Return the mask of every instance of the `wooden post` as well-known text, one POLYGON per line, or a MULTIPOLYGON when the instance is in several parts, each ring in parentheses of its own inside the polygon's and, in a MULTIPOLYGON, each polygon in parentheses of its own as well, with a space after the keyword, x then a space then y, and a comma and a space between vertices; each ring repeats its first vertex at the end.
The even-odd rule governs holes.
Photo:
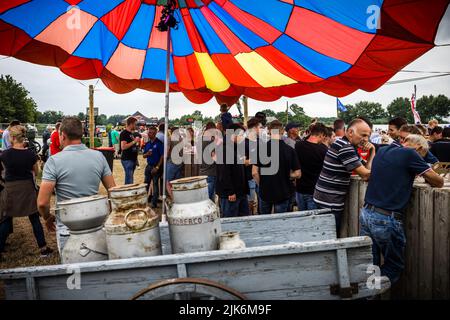
POLYGON ((242 96, 243 107, 244 111, 244 125, 247 126, 248 118, 248 97, 244 96, 242 96))
POLYGON ((286 101, 286 124, 289 123, 289 103, 290 102, 286 101))
POLYGON ((401 298, 418 299, 418 275, 419 253, 419 226, 420 204, 420 200, 419 202, 421 188, 414 186, 409 204, 406 211, 405 220, 406 245, 405 256, 404 286, 403 290, 406 295, 401 298))
POLYGON ((418 271, 419 279, 419 298, 428 300, 432 298, 433 266, 433 240, 434 236, 433 231, 433 214, 434 210, 433 199, 433 188, 427 186, 419 189, 420 190, 419 229, 419 273, 418 271))
POLYGON ((94 135, 95 130, 94 125, 95 127, 94 118, 94 86, 90 84, 89 89, 89 126, 90 148, 93 149, 95 148, 94 135))
POLYGON ((348 236, 350 237, 359 236, 359 199, 358 201, 359 195, 359 185, 361 178, 352 176, 351 180, 348 198, 350 199, 348 204, 349 208, 348 229, 348 236))
POLYGON ((434 259, 433 263, 434 267, 433 280, 433 299, 450 300, 450 242, 450 188, 445 188, 443 189, 436 189, 434 193, 435 208, 434 217, 434 259))

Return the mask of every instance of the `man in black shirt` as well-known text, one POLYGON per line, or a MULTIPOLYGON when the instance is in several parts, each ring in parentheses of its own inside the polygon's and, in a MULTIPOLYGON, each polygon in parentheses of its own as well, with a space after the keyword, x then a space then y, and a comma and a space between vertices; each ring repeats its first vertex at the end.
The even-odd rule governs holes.
POLYGON ((136 129, 136 125, 137 119, 133 117, 129 117, 126 121, 126 129, 121 132, 120 135, 121 159, 122 165, 124 169, 125 173, 125 184, 133 184, 133 177, 137 162, 138 153, 140 142, 141 137, 135 137, 133 133, 136 129))
POLYGON ((307 140, 296 142, 295 149, 302 171, 302 177, 296 181, 296 201, 300 211, 317 209, 317 206, 313 199, 314 189, 321 172, 323 165, 324 159, 328 149, 323 143, 327 136, 327 127, 321 123, 315 123, 311 128, 311 133, 307 140))
POLYGON ((246 176, 245 165, 245 157, 244 130, 240 124, 233 124, 228 127, 228 130, 234 130, 234 134, 225 136, 224 141, 221 147, 222 155, 217 155, 216 176, 217 181, 216 188, 216 192, 220 199, 220 205, 223 217, 228 217, 245 216, 249 214, 249 209, 247 197, 249 193, 248 181, 246 176))
POLYGON ((252 174, 259 187, 261 201, 260 206, 260 214, 271 214, 273 209, 275 213, 287 212, 290 206, 291 198, 294 194, 295 190, 293 180, 301 176, 300 166, 296 155, 294 149, 290 147, 281 139, 283 132, 283 127, 281 122, 274 120, 269 126, 271 140, 267 144, 267 154, 270 160, 268 164, 263 161, 261 153, 257 165, 253 167, 252 174), (277 171, 271 174, 264 173, 264 169, 268 169, 273 168, 277 171))
MULTIPOLYGON (((430 150, 433 155, 435 155, 439 162, 450 162, 450 127, 447 127, 443 129, 442 134, 442 138, 434 141, 431 145, 431 146, 430 150)), ((435 127, 433 130, 436 129, 435 127)))

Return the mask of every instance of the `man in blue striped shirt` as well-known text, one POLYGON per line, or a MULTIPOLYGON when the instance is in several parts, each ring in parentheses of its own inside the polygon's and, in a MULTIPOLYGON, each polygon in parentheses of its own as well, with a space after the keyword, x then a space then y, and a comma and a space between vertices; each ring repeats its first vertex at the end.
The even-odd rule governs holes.
POLYGON ((330 147, 325 157, 323 167, 315 188, 314 196, 314 200, 319 208, 327 208, 331 209, 336 219, 336 225, 337 231, 339 234, 341 218, 344 208, 345 200, 350 184, 350 177, 353 171, 367 181, 370 175, 370 169, 375 153, 375 147, 368 141, 371 134, 371 130, 368 124, 362 119, 355 119, 349 124, 344 137, 335 141, 330 147), (360 159, 356 149, 359 145, 366 150, 370 150, 370 156, 367 162, 360 159))

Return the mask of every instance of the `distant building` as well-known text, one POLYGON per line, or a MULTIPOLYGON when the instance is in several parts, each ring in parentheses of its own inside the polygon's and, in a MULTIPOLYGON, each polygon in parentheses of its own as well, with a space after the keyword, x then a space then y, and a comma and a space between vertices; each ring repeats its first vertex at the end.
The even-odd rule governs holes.
POLYGON ((121 121, 124 126, 126 124, 126 120, 130 117, 133 117, 137 119, 138 120, 137 124, 139 125, 137 126, 155 125, 158 125, 158 119, 157 117, 153 117, 151 118, 147 117, 140 112, 138 111, 135 112, 135 113, 126 118, 121 121))

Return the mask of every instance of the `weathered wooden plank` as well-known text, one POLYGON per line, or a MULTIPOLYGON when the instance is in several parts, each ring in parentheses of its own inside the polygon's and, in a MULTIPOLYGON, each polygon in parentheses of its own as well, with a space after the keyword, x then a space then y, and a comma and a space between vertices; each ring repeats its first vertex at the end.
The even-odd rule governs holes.
POLYGON ((25 278, 20 278, 22 279, 5 280, 3 281, 4 287, 3 287, 5 294, 5 298, 8 300, 23 300, 28 299, 28 296, 26 282, 25 278))
POLYGON ((336 252, 337 262, 338 282, 341 289, 346 289, 350 288, 350 281, 349 268, 347 255, 347 251, 344 249, 338 249, 336 252))
POLYGON ((350 237, 359 235, 359 185, 360 179, 352 176, 352 180, 350 185, 348 198, 349 203, 348 204, 349 208, 348 227, 348 236, 350 237))
POLYGON ((35 300, 39 299, 39 296, 38 291, 36 287, 36 283, 35 278, 31 277, 33 276, 28 276, 25 281, 27 290, 28 300, 35 300))
MULTIPOLYGON (((350 239, 330 240, 313 243, 295 244, 274 247, 271 255, 254 254, 240 255, 236 252, 229 251, 227 255, 235 258, 214 260, 206 258, 198 259, 183 259, 189 270, 189 276, 208 279, 224 284, 242 293, 253 292, 251 298, 258 299, 267 298, 267 291, 278 291, 283 292, 282 298, 298 297, 298 293, 302 292, 301 298, 335 299, 335 296, 330 296, 329 285, 340 283, 336 269, 336 250, 345 249, 348 253, 348 273, 350 282, 357 282, 365 285, 367 277, 366 271, 371 262, 370 239, 357 237, 350 239), (316 292, 322 287, 322 290, 320 295, 316 292), (301 248, 302 253, 297 251, 301 248)), ((161 266, 138 264, 131 266, 129 261, 128 268, 103 270, 96 268, 88 268, 80 263, 81 275, 81 290, 69 290, 66 285, 67 279, 67 274, 50 274, 39 278, 40 298, 45 299, 84 299, 88 297, 92 299, 128 299, 151 284, 158 281, 177 277, 177 268, 175 264, 161 266)), ((149 260, 154 260, 161 257, 127 259, 136 261, 149 260)), ((242 251, 258 251, 258 248, 242 249, 242 251)), ((183 254, 185 256, 199 256, 196 254, 183 254)), ((116 262, 113 260, 104 262, 116 262)))
POLYGON ((419 198, 420 189, 414 186, 410 201, 406 211, 405 220, 406 245, 405 254, 405 271, 401 281, 404 281, 398 285, 402 287, 400 291, 404 292, 404 296, 398 298, 417 299, 418 297, 418 274, 419 252, 419 226, 420 204, 420 196, 419 198))
POLYGON ((419 299, 432 299, 433 268, 433 242, 434 238, 433 231, 433 214, 434 210, 433 201, 433 188, 429 187, 420 187, 420 194, 419 236, 419 299))
POLYGON ((349 218, 350 214, 349 201, 349 195, 346 196, 346 197, 343 215, 341 218, 341 226, 339 232, 339 236, 340 238, 344 238, 349 236, 349 218))
POLYGON ((450 299, 450 237, 450 188, 444 189, 436 189, 434 193, 434 241, 434 260, 433 264, 434 268, 433 281, 433 299, 450 299))
MULTIPOLYGON (((239 231, 241 239, 245 242, 247 247, 252 247, 277 244, 281 244, 289 242, 301 242, 323 240, 336 238, 336 233, 335 220, 333 215, 327 214, 318 215, 314 213, 328 212, 328 210, 310 211, 290 213, 276 214, 264 216, 253 216, 237 218, 229 218, 221 219, 222 232, 233 231, 239 231)), ((171 254, 170 236, 167 223, 160 223, 160 230, 163 255, 171 254)))
POLYGON ((59 265, 32 267, 0 270, 0 279, 26 278, 27 274, 33 274, 34 277, 57 275, 66 275, 68 266, 72 267, 77 266, 81 273, 101 271, 118 270, 132 268, 139 268, 155 266, 162 266, 183 263, 189 263, 239 259, 260 256, 262 257, 274 255, 291 254, 342 249, 347 248, 356 248, 371 245, 371 239, 367 237, 355 237, 348 238, 306 242, 302 243, 292 242, 287 244, 266 246, 232 250, 220 250, 190 253, 176 254, 137 258, 111 260, 90 262, 68 265, 59 265))
POLYGON ((178 278, 184 278, 188 277, 187 271, 186 264, 182 264, 182 263, 177 265, 177 272, 178 278))

